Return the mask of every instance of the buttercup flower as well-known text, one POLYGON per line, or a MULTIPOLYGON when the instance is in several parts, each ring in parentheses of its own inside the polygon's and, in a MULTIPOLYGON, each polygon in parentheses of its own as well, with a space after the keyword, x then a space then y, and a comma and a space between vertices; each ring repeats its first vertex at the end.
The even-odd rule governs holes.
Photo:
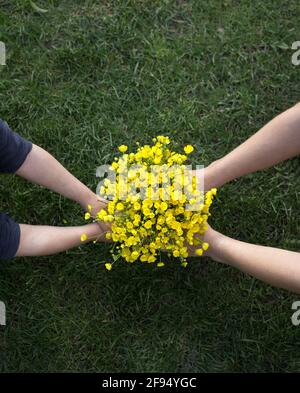
POLYGON ((125 153, 128 149, 129 148, 125 145, 121 145, 120 147, 119 145, 119 150, 121 153, 125 153))
POLYGON ((184 152, 187 154, 189 154, 193 152, 194 148, 192 145, 188 145, 184 147, 184 152))
POLYGON ((81 237, 81 241, 83 242, 87 240, 87 235, 86 234, 82 234, 81 237))
POLYGON ((203 250, 205 251, 209 248, 209 244, 206 242, 205 241, 202 245, 203 250))
MULTIPOLYGON (((161 252, 166 251, 168 255, 178 258, 183 267, 187 267, 188 245, 196 248, 195 254, 200 256, 208 249, 209 244, 200 240, 207 228, 207 221, 211 214, 210 207, 217 192, 215 187, 206 193, 196 188, 196 180, 194 176, 191 181, 185 177, 185 163, 188 155, 195 149, 190 144, 184 147, 184 155, 169 149, 170 139, 166 136, 160 135, 153 139, 153 145, 147 145, 141 146, 138 142, 136 152, 125 153, 128 149, 126 145, 119 146, 119 151, 123 154, 115 159, 111 165, 111 169, 115 171, 115 183, 106 178, 100 189, 100 194, 108 199, 107 211, 102 209, 97 215, 95 221, 111 222, 111 233, 106 233, 106 238, 114 242, 112 257, 114 262, 120 257, 130 264, 139 261, 143 263, 156 263, 157 267, 162 267, 166 264, 161 261, 161 252), (124 183, 124 174, 126 174, 126 180, 124 183)), ((113 264, 105 263, 106 269, 111 270, 113 264)), ((90 218, 89 211, 84 217, 90 218)))

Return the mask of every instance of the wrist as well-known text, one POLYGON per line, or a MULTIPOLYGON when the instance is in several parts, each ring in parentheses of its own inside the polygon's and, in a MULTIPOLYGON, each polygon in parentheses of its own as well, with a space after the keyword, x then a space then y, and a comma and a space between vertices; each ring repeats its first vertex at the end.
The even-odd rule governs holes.
POLYGON ((78 227, 78 229, 81 237, 83 234, 85 237, 85 239, 82 239, 82 241, 87 242, 94 241, 98 239, 99 235, 101 235, 101 229, 95 222, 93 223, 87 224, 80 227, 78 227))
POLYGON ((100 197, 96 194, 89 190, 81 199, 79 203, 85 211, 88 211, 90 206, 90 211, 92 216, 96 216, 97 212, 104 208, 106 208, 107 202, 105 199, 100 197))
POLYGON ((95 195, 91 190, 87 188, 87 190, 81 193, 80 194, 77 200, 77 204, 78 202, 82 207, 85 211, 86 209, 87 211, 89 203, 95 199, 95 195))
POLYGON ((205 167, 204 172, 204 176, 205 190, 210 190, 210 189, 215 187, 217 188, 221 186, 226 182, 224 178, 223 180, 223 175, 224 173, 222 169, 222 158, 211 163, 209 166, 205 167))
POLYGON ((206 255, 210 257, 214 260, 218 262, 225 263, 223 249, 224 251, 224 244, 226 240, 226 236, 212 229, 211 228, 209 235, 207 236, 206 234, 206 238, 205 240, 209 243, 209 247, 205 254, 206 255))

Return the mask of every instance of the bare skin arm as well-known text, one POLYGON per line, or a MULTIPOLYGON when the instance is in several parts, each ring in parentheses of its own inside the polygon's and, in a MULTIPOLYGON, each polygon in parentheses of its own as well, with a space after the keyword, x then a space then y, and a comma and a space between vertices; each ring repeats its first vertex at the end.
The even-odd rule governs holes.
POLYGON ((39 146, 33 144, 32 150, 28 155, 22 166, 18 170, 16 174, 26 179, 31 182, 38 184, 58 193, 78 203, 86 210, 89 203, 93 206, 94 213, 107 205, 104 199, 100 200, 98 196, 94 193, 74 176, 50 154, 39 146))
MULTIPOLYGON (((205 182, 205 188, 219 187, 232 180, 253 172, 268 168, 280 162, 300 154, 300 103, 277 116, 246 141, 224 157, 214 162, 204 170, 205 182)), ((201 171, 196 174, 200 175, 201 171)))
MULTIPOLYGON (((232 266, 261 280, 274 286, 286 289, 300 294, 300 253, 269 247, 251 244, 236 240, 226 236, 216 231, 209 227, 203 239, 210 244, 209 249, 204 254, 219 262, 232 266)), ((195 257, 194 250, 191 250, 190 255, 195 257)))
MULTIPOLYGON (((38 184, 58 193, 80 204, 87 211, 88 205, 92 205, 92 216, 101 209, 106 207, 107 202, 100 198, 74 176, 65 168, 51 155, 39 146, 33 144, 32 149, 23 164, 16 173, 20 176, 34 183, 38 184)), ((16 256, 28 256, 51 255, 72 248, 81 244, 81 235, 85 232, 88 238, 87 241, 95 240, 100 241, 106 241, 105 233, 110 230, 110 224, 106 223, 97 224, 93 223, 88 225, 72 227, 60 227, 20 224, 21 234, 19 247, 16 256)))
MULTIPOLYGON (((214 162, 204 170, 205 190, 214 187, 219 187, 232 180, 253 172, 268 168, 280 162, 300 154, 300 103, 279 115, 271 121, 246 141, 224 157, 214 162)), ((272 285, 300 293, 300 253, 269 247, 251 244, 239 241, 226 236, 209 227, 203 239, 211 245, 205 254, 217 261, 234 267, 272 285)), ((203 171, 198 171, 197 175, 203 175, 203 171)), ((190 250, 190 256, 194 255, 194 250, 190 250)))
POLYGON ((84 243, 94 240, 105 241, 105 229, 101 228, 97 223, 87 224, 88 225, 69 227, 64 227, 44 226, 20 224, 21 234, 19 247, 16 256, 37 256, 50 255, 58 253, 77 246, 84 243), (87 234, 87 240, 83 242, 81 240, 81 234, 87 234))

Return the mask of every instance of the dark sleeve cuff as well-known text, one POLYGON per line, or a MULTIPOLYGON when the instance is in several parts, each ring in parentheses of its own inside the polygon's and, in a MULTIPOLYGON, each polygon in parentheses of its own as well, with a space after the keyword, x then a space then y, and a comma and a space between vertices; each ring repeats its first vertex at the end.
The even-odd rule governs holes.
POLYGON ((10 129, 6 122, 5 122, 0 119, 0 172, 5 173, 14 173, 21 167, 32 148, 32 143, 28 141, 23 138, 18 134, 10 129))
POLYGON ((0 213, 0 259, 8 260, 13 258, 16 254, 19 246, 20 240, 20 228, 19 224, 14 221, 8 216, 6 214, 0 213))

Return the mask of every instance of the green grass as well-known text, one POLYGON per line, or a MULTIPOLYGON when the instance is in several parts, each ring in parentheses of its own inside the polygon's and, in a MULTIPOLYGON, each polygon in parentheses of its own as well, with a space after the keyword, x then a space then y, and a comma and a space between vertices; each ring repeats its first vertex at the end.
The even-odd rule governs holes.
MULTIPOLYGON (((192 162, 207 164, 222 156, 247 138, 275 115, 299 101, 299 68, 291 64, 291 43, 300 39, 299 1, 260 0, 164 1, 35 1, 40 6, 49 10, 46 14, 39 14, 25 1, 1 0, 0 5, 0 38, 7 46, 7 66, 0 68, 0 115, 18 132, 51 152, 74 174, 92 188, 96 188, 95 167, 113 160, 117 145, 126 142, 133 149, 136 140, 144 143, 159 132, 167 133, 180 144, 191 143, 198 147, 192 162)), ((187 372, 300 371, 300 356, 298 347, 300 328, 291 324, 291 304, 300 297, 271 287, 237 271, 204 258, 192 260, 186 271, 176 266, 156 270, 151 266, 128 266, 120 264, 109 273, 98 263, 109 257, 109 247, 88 245, 53 257, 25 258, 0 264, 0 299, 7 305, 7 327, 0 327, 0 371, 68 371, 187 372)), ((299 250, 299 160, 293 160, 261 173, 251 175, 222 187, 214 205, 212 223, 214 227, 231 236, 254 243, 299 250)), ((8 212, 21 223, 63 225, 63 219, 75 225, 83 222, 81 210, 70 201, 15 177, 2 175, 0 186, 0 210, 8 212)))

